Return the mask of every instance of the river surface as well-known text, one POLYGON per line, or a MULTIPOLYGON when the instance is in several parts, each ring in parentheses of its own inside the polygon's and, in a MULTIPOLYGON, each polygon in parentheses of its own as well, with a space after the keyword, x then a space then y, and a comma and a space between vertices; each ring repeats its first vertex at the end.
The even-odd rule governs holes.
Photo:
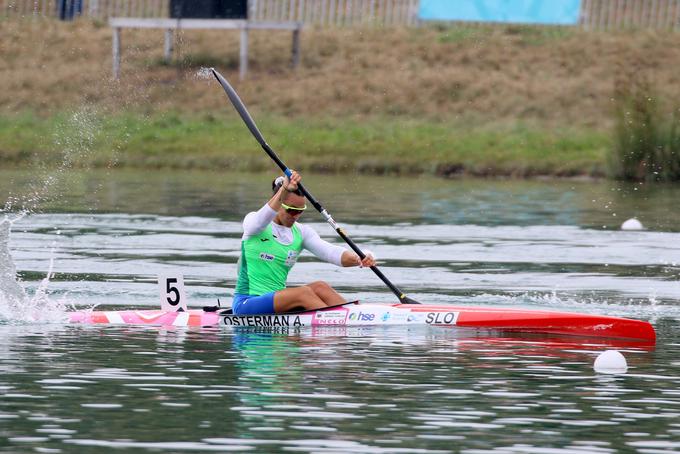
MULTIPOLYGON (((158 307, 158 274, 183 274, 191 306, 231 302, 243 215, 260 207, 269 196, 270 175, 157 171, 20 172, 0 170, 0 201, 6 203, 0 230, 0 452, 18 452, 187 452, 546 453, 678 453, 680 444, 680 187, 581 181, 498 181, 392 177, 308 176, 306 185, 360 245, 376 252, 383 272, 410 296, 425 303, 548 309, 614 315, 651 321, 659 336, 655 347, 575 338, 555 338, 444 328, 385 327, 274 331, 221 328, 197 329, 67 325, 61 322, 65 311, 94 307, 158 307), (614 347, 629 361, 627 374, 602 374, 592 370, 596 355, 614 347), (636 216, 647 228, 641 231, 621 231, 621 222, 636 216)), ((289 277, 292 285, 318 280, 327 281, 349 298, 389 304, 397 298, 367 269, 339 269, 304 255, 289 277)), ((302 216, 327 240, 341 244, 317 213, 302 216)))

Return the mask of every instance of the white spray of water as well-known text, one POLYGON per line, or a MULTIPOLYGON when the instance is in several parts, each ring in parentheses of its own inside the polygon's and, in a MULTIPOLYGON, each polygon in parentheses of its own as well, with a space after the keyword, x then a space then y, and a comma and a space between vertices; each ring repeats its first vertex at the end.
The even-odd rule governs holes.
POLYGON ((21 196, 9 195, 0 213, 4 218, 0 219, 0 323, 60 322, 65 320, 69 303, 50 298, 47 291, 54 264, 53 258, 49 259, 48 272, 32 295, 28 294, 17 278, 16 267, 10 251, 10 235, 12 224, 30 213, 39 211, 43 204, 59 196, 57 186, 66 176, 66 172, 90 153, 101 131, 100 123, 96 111, 87 107, 73 113, 60 127, 54 138, 54 142, 61 152, 61 159, 57 166, 44 169, 44 174, 34 181, 29 192, 21 196))
POLYGON ((22 286, 16 281, 16 269, 9 250, 9 239, 12 221, 6 216, 0 223, 0 316, 5 319, 9 319, 11 314, 17 312, 21 309, 21 303, 28 298, 26 293, 22 286))
POLYGON ((41 282, 32 296, 28 294, 17 278, 16 269, 9 247, 9 243, 12 224, 24 216, 22 214, 11 220, 7 215, 0 223, 0 323, 63 322, 66 318, 67 304, 63 301, 53 300, 48 297, 47 289, 53 268, 53 260, 50 260, 49 268, 45 278, 41 282))
POLYGON ((205 67, 201 67, 195 74, 195 78, 201 80, 205 80, 212 79, 213 77, 212 68, 205 67))
POLYGON ((101 124, 97 111, 91 108, 84 107, 74 112, 63 122, 59 126, 53 137, 54 144, 60 151, 60 158, 56 165, 49 163, 37 164, 41 169, 35 172, 36 178, 30 185, 29 190, 22 195, 9 194, 0 213, 11 213, 16 210, 29 214, 40 210, 48 202, 59 196, 58 185, 67 178, 67 172, 73 168, 75 164, 82 163, 91 151, 102 132, 101 124))

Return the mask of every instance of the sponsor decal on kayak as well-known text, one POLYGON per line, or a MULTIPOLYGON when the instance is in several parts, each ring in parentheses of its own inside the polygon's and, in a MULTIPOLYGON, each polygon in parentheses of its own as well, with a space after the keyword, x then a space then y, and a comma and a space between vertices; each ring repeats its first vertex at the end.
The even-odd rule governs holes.
POLYGON ((316 312, 314 316, 312 324, 315 325, 345 325, 347 318, 347 312, 344 308, 339 310, 328 310, 316 312))
POLYGON ((239 316, 227 315, 222 317, 223 324, 233 326, 260 327, 288 327, 305 326, 304 322, 299 315, 257 315, 239 316))
POLYGON ((357 322, 371 322, 375 320, 376 316, 377 315, 372 313, 358 312, 352 312, 348 317, 350 321, 357 322))
POLYGON ((407 323, 415 323, 422 322, 424 318, 425 314, 416 312, 414 312, 408 314, 406 319, 407 323))
POLYGON ((403 324, 408 323, 408 316, 410 315, 408 310, 402 310, 392 309, 391 311, 381 314, 380 319, 383 323, 392 325, 397 324, 403 324))
POLYGON ((426 314, 425 323, 433 325, 455 325, 457 321, 458 316, 458 312, 430 312, 426 314))

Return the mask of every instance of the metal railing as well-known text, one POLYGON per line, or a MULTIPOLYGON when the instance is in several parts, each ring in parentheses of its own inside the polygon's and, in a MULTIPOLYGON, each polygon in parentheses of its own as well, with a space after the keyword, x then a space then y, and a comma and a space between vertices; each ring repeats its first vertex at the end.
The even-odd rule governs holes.
MULTIPOLYGON (((66 0, 69 6, 76 4, 74 15, 104 20, 116 16, 143 17, 169 17, 169 0, 66 0)), ((64 3, 59 0, 0 0, 0 16, 35 16, 56 17, 60 16, 60 6, 64 3)))
MULTIPOLYGON (((416 22, 419 0, 249 0, 249 17, 254 20, 263 21, 301 21, 311 25, 336 26, 366 24, 377 24, 414 25, 416 22)), ((167 18, 169 14, 169 0, 75 0, 78 5, 76 14, 97 19, 107 19, 111 17, 145 17, 167 18)), ((41 16, 54 17, 59 16, 60 0, 0 0, 0 16, 41 16)), ((74 0, 67 0, 68 5, 73 4, 74 0)))
POLYGON ((419 0, 250 0, 250 17, 256 20, 292 20, 320 26, 384 25, 416 25, 419 4, 419 0))
POLYGON ((581 24, 584 29, 595 30, 632 29, 639 28, 670 30, 680 30, 680 0, 582 0, 581 13, 581 24))
MULTIPOLYGON (((306 24, 326 27, 361 26, 418 25, 419 0, 249 0, 249 18, 259 21, 300 21, 306 24)), ((680 30, 680 0, 582 0, 579 26, 591 30, 635 29, 644 28, 666 30, 680 30)), ((65 0, 70 5, 76 4, 75 14, 103 20, 113 17, 149 17, 166 18, 169 14, 169 0, 65 0)), ((59 6, 64 2, 59 0, 0 0, 0 17, 25 16, 39 16, 56 17, 60 15, 59 6)))

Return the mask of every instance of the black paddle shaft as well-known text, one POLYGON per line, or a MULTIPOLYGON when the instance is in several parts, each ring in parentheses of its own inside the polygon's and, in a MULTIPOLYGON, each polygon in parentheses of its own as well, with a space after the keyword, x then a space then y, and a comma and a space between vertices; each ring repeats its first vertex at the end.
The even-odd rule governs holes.
MULTIPOLYGON (((231 102, 252 134, 269 156, 286 175, 290 177, 291 171, 283 162, 265 140, 248 111, 236 92, 226 79, 217 71, 213 67, 212 72, 226 93, 231 102)), ((303 184, 299 183, 298 188, 306 198, 334 229, 337 233, 361 259, 367 257, 354 242, 334 220, 324 207, 320 204, 304 186, 303 184)), ((372 266, 371 269, 387 286, 399 299, 401 303, 406 304, 421 304, 420 303, 408 297, 391 282, 380 270, 377 266, 372 266)))

